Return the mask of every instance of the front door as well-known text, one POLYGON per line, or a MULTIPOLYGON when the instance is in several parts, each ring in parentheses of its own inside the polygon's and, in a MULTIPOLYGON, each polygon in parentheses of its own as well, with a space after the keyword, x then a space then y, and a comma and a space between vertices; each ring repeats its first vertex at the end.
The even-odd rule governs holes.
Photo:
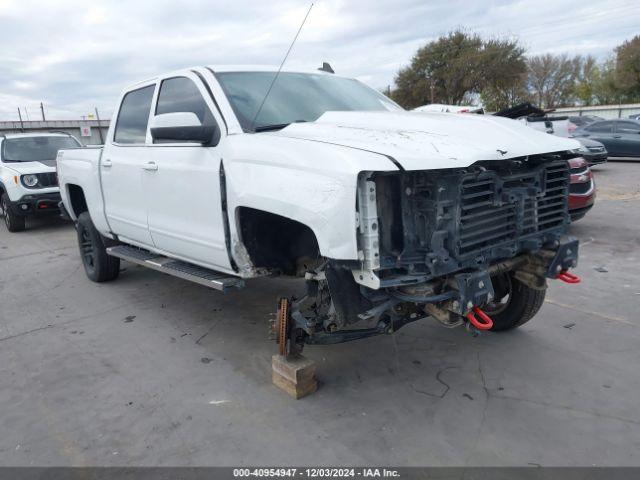
POLYGON ((155 87, 155 83, 126 93, 123 97, 117 118, 113 136, 105 146, 99 167, 105 203, 105 212, 111 231, 123 239, 140 246, 153 246, 147 223, 147 200, 143 185, 144 165, 145 161, 147 128, 155 87))
POLYGON ((614 121, 599 121, 585 127, 583 136, 587 137, 600 142, 604 144, 609 154, 612 155, 614 151, 618 148, 617 139, 614 138, 614 121))
MULTIPOLYGON (((159 250, 191 262, 222 271, 232 271, 226 245, 220 186, 221 146, 225 138, 223 133, 222 142, 215 146, 205 146, 195 143, 154 143, 147 148, 146 162, 153 163, 153 169, 145 172, 143 182, 148 193, 149 208, 148 212, 149 230, 156 246, 159 250)), ((213 122, 222 125, 221 119, 200 79, 194 75, 168 78, 161 80, 153 115, 180 112, 194 112, 202 123, 213 122)))

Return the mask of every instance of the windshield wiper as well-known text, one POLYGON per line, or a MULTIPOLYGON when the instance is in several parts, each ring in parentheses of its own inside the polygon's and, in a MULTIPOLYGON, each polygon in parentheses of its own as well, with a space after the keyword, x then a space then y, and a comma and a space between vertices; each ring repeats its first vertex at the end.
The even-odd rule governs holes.
POLYGON ((267 125, 259 126, 254 128, 254 132, 260 132, 278 130, 285 128, 291 124, 292 123, 303 123, 308 122, 305 120, 296 120, 295 122, 278 124, 267 125))

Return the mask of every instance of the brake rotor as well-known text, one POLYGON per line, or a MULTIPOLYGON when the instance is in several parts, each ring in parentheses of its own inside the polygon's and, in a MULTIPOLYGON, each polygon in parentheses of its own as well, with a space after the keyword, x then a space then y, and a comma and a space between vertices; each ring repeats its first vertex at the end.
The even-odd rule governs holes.
POLYGON ((290 300, 287 298, 281 298, 278 303, 277 319, 276 324, 276 340, 279 346, 279 354, 283 356, 287 355, 288 351, 287 347, 288 343, 290 326, 290 300))

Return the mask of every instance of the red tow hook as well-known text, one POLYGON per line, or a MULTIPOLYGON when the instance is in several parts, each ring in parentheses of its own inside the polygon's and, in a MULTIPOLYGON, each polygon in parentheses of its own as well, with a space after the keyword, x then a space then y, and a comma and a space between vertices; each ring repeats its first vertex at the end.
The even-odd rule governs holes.
POLYGON ((561 271, 555 278, 569 284, 577 284, 581 282, 581 278, 578 276, 571 273, 567 271, 561 271))
POLYGON ((472 310, 465 315, 468 320, 476 329, 481 330, 490 330, 493 326, 493 322, 491 318, 484 312, 478 307, 473 307, 472 310), (473 314, 477 314, 482 320, 482 322, 476 318, 477 317, 473 314))

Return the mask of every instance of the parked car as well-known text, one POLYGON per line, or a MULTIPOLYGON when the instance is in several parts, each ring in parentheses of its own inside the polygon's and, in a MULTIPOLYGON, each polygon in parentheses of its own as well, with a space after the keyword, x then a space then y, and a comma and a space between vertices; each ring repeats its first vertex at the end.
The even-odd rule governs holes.
POLYGON ((640 156, 640 121, 620 119, 594 122, 575 131, 573 137, 586 137, 598 141, 604 145, 610 157, 631 157, 640 156))
POLYGON ((576 138, 582 145, 579 151, 582 156, 590 166, 606 163, 608 157, 608 153, 605 147, 601 142, 584 137, 576 138))
POLYGON ((461 325, 496 331, 515 328, 530 320, 543 304, 547 277, 574 283, 580 280, 567 271, 577 263, 578 240, 568 236, 569 159, 575 157, 579 142, 540 133, 507 119, 489 116, 406 112, 378 92, 353 79, 322 72, 283 71, 274 82, 275 67, 205 67, 172 72, 131 86, 122 93, 103 148, 66 149, 58 152, 58 170, 64 207, 76 223, 81 260, 88 278, 98 282, 116 279, 122 259, 221 290, 243 287, 245 279, 279 274, 306 278, 308 295, 293 302, 284 297, 280 302, 275 330, 282 354, 297 351, 305 344, 330 344, 392 332, 412 321, 432 316, 449 327, 461 325))
POLYGON ((629 119, 634 119, 632 120, 640 121, 640 113, 636 113, 628 116, 629 119))
POLYGON ((72 135, 61 133, 0 134, 0 213, 9 232, 17 232, 26 229, 26 217, 58 212, 60 197, 56 173, 56 156, 59 149, 64 148, 77 147, 81 145, 72 135))
POLYGON ((572 222, 574 222, 584 217, 588 211, 592 208, 595 202, 596 190, 594 177, 587 161, 584 158, 578 157, 569 160, 570 169, 569 210, 572 222))

